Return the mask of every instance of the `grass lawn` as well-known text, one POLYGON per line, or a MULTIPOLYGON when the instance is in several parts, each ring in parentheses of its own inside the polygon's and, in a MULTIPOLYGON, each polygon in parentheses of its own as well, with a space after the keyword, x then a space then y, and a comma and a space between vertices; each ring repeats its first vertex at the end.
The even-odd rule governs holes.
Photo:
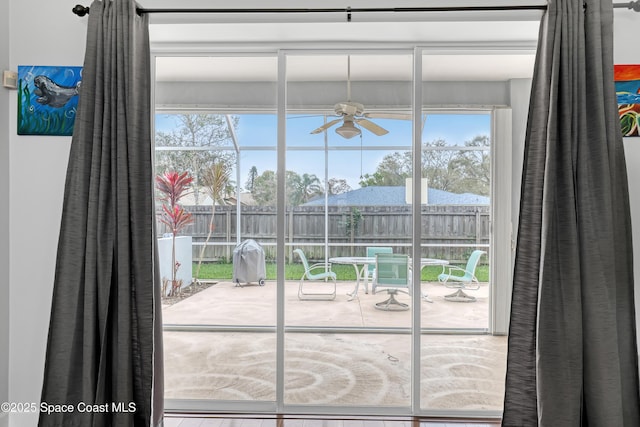
MULTIPOLYGON (((203 263, 200 272, 200 279, 231 280, 233 275, 233 265, 230 263, 203 263)), ((338 280, 349 281, 356 281, 355 269, 349 265, 332 265, 332 270, 337 274, 338 280)), ((303 264, 285 264, 285 278, 288 280, 297 280, 301 278, 304 272, 303 264)), ((437 281, 437 277, 442 271, 442 266, 431 266, 423 268, 421 278, 422 281, 437 281)), ((477 276, 480 282, 489 282, 489 269, 488 265, 478 265, 476 272, 477 276)), ((266 263, 267 280, 276 280, 276 265, 273 263, 266 263)), ((193 270, 194 278, 197 268, 197 263, 193 263, 193 270)), ((459 267, 464 267, 464 265, 459 265, 459 267)))

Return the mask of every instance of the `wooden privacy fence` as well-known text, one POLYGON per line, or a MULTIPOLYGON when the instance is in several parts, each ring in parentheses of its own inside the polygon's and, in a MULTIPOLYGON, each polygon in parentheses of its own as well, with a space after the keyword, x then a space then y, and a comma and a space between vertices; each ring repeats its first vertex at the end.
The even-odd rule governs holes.
MULTIPOLYGON (((340 256, 364 256, 366 246, 393 246, 396 253, 410 252, 412 233, 412 217, 411 206, 329 206, 326 212, 323 206, 299 206, 287 208, 285 233, 287 248, 288 262, 298 262, 293 256, 293 249, 302 248, 310 260, 325 260, 325 224, 329 249, 329 257, 340 256)), ((489 206, 459 205, 435 205, 422 207, 421 223, 422 229, 422 256, 449 260, 451 262, 465 262, 475 245, 488 245, 490 234, 489 206)), ((277 208, 268 206, 241 206, 240 240, 253 239, 263 246, 267 260, 275 260, 277 208)), ((237 243, 237 206, 215 206, 213 234, 205 250, 204 259, 208 261, 221 260, 231 261, 233 250, 237 243)), ((181 235, 190 235, 193 239, 193 259, 197 260, 202 246, 198 243, 205 241, 209 228, 211 216, 211 206, 185 206, 186 210, 192 213, 195 222, 182 230, 181 235)), ((157 224, 160 236, 167 231, 164 225, 157 224)))

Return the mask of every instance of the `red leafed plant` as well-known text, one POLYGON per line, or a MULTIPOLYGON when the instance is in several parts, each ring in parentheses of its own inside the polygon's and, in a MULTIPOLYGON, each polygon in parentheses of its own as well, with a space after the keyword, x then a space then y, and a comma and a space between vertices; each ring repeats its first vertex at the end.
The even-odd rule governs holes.
POLYGON ((160 217, 160 222, 161 222, 169 227, 174 235, 180 231, 187 225, 191 224, 193 220, 191 213, 185 211, 183 207, 179 205, 176 205, 172 207, 165 205, 162 206, 163 211, 160 217))
POLYGON ((193 178, 189 176, 187 171, 181 174, 173 171, 168 171, 164 173, 156 176, 156 187, 163 195, 162 200, 168 203, 171 207, 176 206, 179 200, 190 192, 190 186, 193 182, 193 178))
MULTIPOLYGON (((169 296, 173 296, 179 293, 182 285, 181 280, 176 280, 176 275, 180 264, 176 262, 175 239, 177 234, 185 227, 193 222, 192 214, 188 212, 178 203, 181 198, 189 193, 193 178, 189 176, 187 172, 180 174, 173 171, 168 171, 164 173, 156 176, 156 188, 163 194, 160 198, 164 203, 162 207, 162 211, 159 218, 160 222, 168 226, 172 233, 172 272, 171 285, 169 296)), ((166 280, 163 280, 163 295, 166 295, 166 280)))

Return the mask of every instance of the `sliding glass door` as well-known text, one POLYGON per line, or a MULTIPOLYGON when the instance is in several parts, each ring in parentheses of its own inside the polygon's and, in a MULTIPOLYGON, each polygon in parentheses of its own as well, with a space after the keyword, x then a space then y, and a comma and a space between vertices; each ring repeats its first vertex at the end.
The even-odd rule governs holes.
POLYGON ((178 210, 166 209, 166 194, 157 192, 158 233, 164 287, 163 307, 167 409, 184 410, 296 413, 414 415, 496 415, 501 407, 506 337, 498 314, 507 311, 510 259, 510 201, 510 175, 503 166, 511 160, 510 98, 515 85, 503 79, 490 80, 481 72, 488 55, 447 55, 430 48, 375 50, 286 50, 255 54, 227 52, 195 56, 164 55, 156 57, 156 175, 189 178, 178 210), (170 215, 180 212, 184 225, 174 239, 166 225, 170 215))

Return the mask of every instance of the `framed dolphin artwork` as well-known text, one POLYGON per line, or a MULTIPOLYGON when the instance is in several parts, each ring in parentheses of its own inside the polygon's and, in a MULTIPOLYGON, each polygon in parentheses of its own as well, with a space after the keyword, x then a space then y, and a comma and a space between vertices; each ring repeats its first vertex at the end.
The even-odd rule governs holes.
POLYGON ((81 86, 82 76, 82 67, 74 66, 18 66, 18 135, 44 135, 67 136, 72 135, 78 103, 78 94, 81 86))

